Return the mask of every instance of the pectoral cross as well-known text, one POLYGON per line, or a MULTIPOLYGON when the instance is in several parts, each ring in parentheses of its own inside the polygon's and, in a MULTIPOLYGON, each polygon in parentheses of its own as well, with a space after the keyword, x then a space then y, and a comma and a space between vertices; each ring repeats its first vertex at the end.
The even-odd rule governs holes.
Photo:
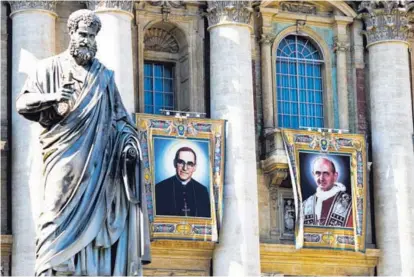
POLYGON ((188 216, 187 212, 191 211, 189 210, 192 210, 187 207, 187 204, 188 203, 184 202, 184 208, 182 210, 185 214, 185 216, 188 216))

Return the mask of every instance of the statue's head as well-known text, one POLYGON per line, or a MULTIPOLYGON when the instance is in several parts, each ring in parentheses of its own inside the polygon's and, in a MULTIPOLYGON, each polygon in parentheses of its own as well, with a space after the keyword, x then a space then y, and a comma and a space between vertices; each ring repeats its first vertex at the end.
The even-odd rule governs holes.
POLYGON ((71 38, 69 47, 70 53, 78 62, 84 65, 90 62, 95 56, 97 51, 97 47, 95 38, 101 28, 101 22, 99 18, 93 11, 83 9, 74 12, 70 15, 67 24, 69 32, 71 38))

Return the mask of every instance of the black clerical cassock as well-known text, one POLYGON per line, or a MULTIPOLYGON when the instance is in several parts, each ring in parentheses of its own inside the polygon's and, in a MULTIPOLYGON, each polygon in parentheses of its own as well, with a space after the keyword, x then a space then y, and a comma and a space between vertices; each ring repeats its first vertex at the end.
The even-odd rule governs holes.
POLYGON ((192 179, 185 184, 175 176, 173 176, 155 185, 156 211, 156 215, 188 216, 195 217, 211 217, 210 204, 210 197, 207 188, 198 182, 192 179))

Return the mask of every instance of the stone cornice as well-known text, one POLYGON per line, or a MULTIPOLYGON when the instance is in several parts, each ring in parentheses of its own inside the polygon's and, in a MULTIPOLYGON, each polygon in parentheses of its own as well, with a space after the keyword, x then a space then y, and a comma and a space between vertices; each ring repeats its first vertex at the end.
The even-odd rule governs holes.
POLYGON ((56 2, 58 1, 52 1, 48 0, 50 1, 9 1, 11 9, 11 13, 14 13, 22 11, 31 10, 43 10, 48 11, 54 13, 56 13, 56 2))
POLYGON ((359 7, 359 17, 363 19, 367 28, 363 33, 366 37, 368 46, 374 43, 385 41, 402 41, 406 42, 407 40, 410 27, 409 21, 407 15, 407 5, 399 1, 362 1, 359 7))
POLYGON ((131 15, 133 12, 133 8, 134 2, 131 0, 120 0, 116 1, 110 0, 98 0, 94 1, 87 1, 86 3, 88 8, 95 11, 106 10, 118 10, 130 13, 131 15))
POLYGON ((207 15, 209 23, 209 27, 224 23, 234 23, 249 24, 252 12, 251 3, 250 1, 208 1, 207 15))

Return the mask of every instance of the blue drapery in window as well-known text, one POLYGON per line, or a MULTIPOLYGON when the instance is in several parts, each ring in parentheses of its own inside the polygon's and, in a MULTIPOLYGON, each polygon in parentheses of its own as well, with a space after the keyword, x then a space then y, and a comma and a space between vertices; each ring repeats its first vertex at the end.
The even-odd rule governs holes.
POLYGON ((294 35, 289 35, 281 41, 277 49, 276 64, 277 108, 278 123, 279 127, 293 128, 308 127, 323 127, 324 123, 323 108, 323 99, 322 68, 323 60, 318 50, 307 38, 294 35))
POLYGON ((152 62, 147 62, 147 60, 144 64, 144 113, 159 114, 161 109, 174 110, 174 105, 173 66, 172 64, 168 64, 152 62))

